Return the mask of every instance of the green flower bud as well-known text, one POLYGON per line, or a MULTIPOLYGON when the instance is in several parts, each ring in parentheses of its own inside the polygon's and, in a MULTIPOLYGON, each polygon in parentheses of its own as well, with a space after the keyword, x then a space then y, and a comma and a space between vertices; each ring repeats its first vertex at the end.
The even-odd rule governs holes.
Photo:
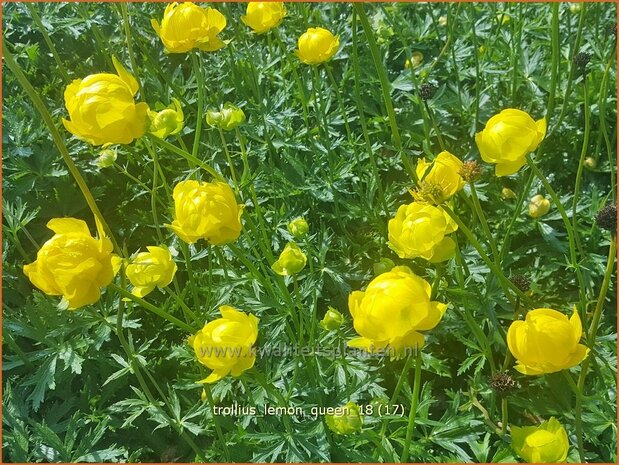
POLYGON ((591 170, 595 170, 597 166, 597 160, 593 157, 587 157, 584 161, 584 165, 587 169, 591 170))
POLYGON ((326 313, 324 317, 320 322, 320 325, 326 330, 330 331, 338 329, 343 323, 344 319, 343 315, 339 311, 332 307, 328 307, 328 311, 326 313))
POLYGON ((287 228, 290 234, 297 238, 302 238, 307 234, 309 230, 309 226, 307 222, 302 216, 291 221, 287 226, 287 228))
POLYGON ((374 263, 373 266, 374 275, 377 276, 383 273, 390 271, 395 265, 395 264, 391 259, 387 258, 381 258, 379 262, 374 263))
POLYGON ((182 129, 184 125, 184 115, 178 99, 172 98, 173 104, 166 108, 158 112, 149 110, 148 114, 150 121, 150 125, 149 132, 157 137, 164 139, 170 135, 178 134, 182 129))
POLYGON ((104 168, 111 167, 117 159, 117 154, 115 150, 111 149, 105 149, 100 152, 98 157, 95 161, 95 165, 100 168, 104 168))
POLYGON ((325 414, 325 420, 328 427, 335 433, 345 435, 355 433, 361 430, 363 423, 363 418, 360 413, 359 406, 353 402, 349 402, 343 407, 339 407, 333 415, 325 414))
POLYGON ((206 121, 211 126, 224 130, 230 131, 242 124, 246 118, 243 110, 229 103, 227 103, 221 107, 219 111, 213 110, 207 110, 206 121))
POLYGON ((280 275, 285 276, 293 275, 299 273, 305 266, 308 259, 295 242, 289 242, 285 247, 278 259, 272 266, 273 271, 280 275))

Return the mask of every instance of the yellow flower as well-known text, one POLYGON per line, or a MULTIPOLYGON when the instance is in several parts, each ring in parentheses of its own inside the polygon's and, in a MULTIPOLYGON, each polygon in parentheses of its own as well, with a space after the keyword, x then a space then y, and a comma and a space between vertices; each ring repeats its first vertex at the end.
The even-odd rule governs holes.
POLYGON ((150 119, 150 127, 149 132, 159 138, 163 139, 170 135, 178 134, 182 130, 184 123, 184 115, 180 103, 177 99, 173 98, 173 105, 158 112, 148 110, 148 115, 150 119))
POLYGON ((173 191, 174 207, 174 221, 169 225, 164 225, 173 231, 185 242, 191 244, 200 239, 204 239, 212 245, 221 245, 235 241, 239 237, 241 230, 240 218, 242 213, 242 205, 237 204, 233 191, 228 184, 220 182, 212 183, 200 182, 193 180, 178 182, 173 191))
POLYGON ((516 173, 526 162, 526 156, 537 148, 546 135, 546 122, 545 118, 535 121, 525 112, 515 109, 506 109, 489 119, 483 131, 477 133, 475 139, 482 158, 486 162, 496 164, 495 172, 497 176, 504 176, 516 173))
POLYGON ((217 35, 226 27, 226 19, 218 10, 211 8, 202 8, 190 2, 179 3, 175 2, 166 6, 161 24, 152 18, 151 24, 163 43, 168 53, 184 53, 196 48, 200 50, 209 52, 218 50, 226 44, 217 35))
POLYGON ((208 323, 196 334, 189 338, 189 343, 193 348, 198 361, 214 371, 199 383, 213 383, 230 374, 235 377, 239 376, 245 371, 253 367, 256 358, 255 352, 252 348, 257 339, 259 318, 251 314, 245 314, 230 306, 221 306, 219 310, 222 317, 208 323))
POLYGON ((418 67, 422 64, 424 56, 421 52, 413 52, 410 59, 406 59, 404 67, 406 69, 410 68, 412 64, 413 69, 418 67))
POLYGON ((337 51, 339 47, 339 38, 335 36, 329 31, 320 27, 315 28, 310 28, 298 38, 298 48, 295 52, 302 63, 310 65, 317 64, 330 60, 337 51))
POLYGON ((305 266, 308 259, 295 242, 289 242, 281 253, 277 261, 272 266, 273 271, 280 275, 285 276, 293 275, 299 273, 305 266))
POLYGON ((335 408, 333 414, 325 414, 325 421, 327 425, 334 433, 344 435, 351 434, 361 431, 363 424, 363 418, 360 413, 360 408, 355 402, 349 402, 344 406, 335 408))
POLYGON ((83 306, 97 302, 100 297, 100 289, 110 284, 119 268, 120 262, 119 257, 112 253, 112 243, 108 238, 102 237, 98 239, 91 236, 88 226, 84 221, 73 218, 54 218, 47 223, 47 227, 55 233, 53 237, 46 242, 37 253, 37 258, 33 263, 24 265, 23 271, 33 284, 47 295, 60 296, 68 303, 68 309, 73 310, 83 306))
POLYGON ((342 325, 344 321, 344 317, 339 311, 332 307, 328 307, 326 314, 320 322, 321 327, 329 331, 338 329, 342 325))
POLYGON ((457 228, 457 224, 444 212, 442 208, 419 202, 414 202, 408 205, 400 206, 394 218, 389 221, 388 226, 389 247, 397 253, 400 258, 412 258, 421 257, 433 263, 437 263, 452 258, 455 252, 455 241, 446 235, 454 232, 457 228))
POLYGON ((259 34, 266 32, 275 27, 278 26, 286 15, 286 10, 284 4, 281 2, 249 2, 247 6, 246 15, 241 17, 241 20, 255 32, 259 34))
POLYGON ((448 21, 448 20, 447 16, 440 16, 438 20, 438 22, 440 26, 446 26, 448 21))
POLYGON ((550 206, 550 201, 546 199, 543 195, 536 195, 530 199, 528 209, 529 216, 533 218, 538 218, 544 215, 549 212, 550 206))
POLYGON ((243 110, 229 103, 227 103, 221 107, 219 111, 208 109, 206 117, 206 122, 210 125, 226 131, 231 131, 240 125, 245 121, 246 117, 243 110))
POLYGON ((582 334, 582 327, 580 319, 575 307, 572 317, 568 319, 563 313, 547 308, 540 308, 528 312, 524 321, 515 321, 510 325, 507 336, 508 348, 517 361, 516 370, 527 375, 539 375, 557 372, 578 365, 588 354, 589 350, 586 346, 579 344, 582 334))
POLYGON ((161 287, 165 287, 171 283, 177 270, 177 266, 174 261, 170 252, 166 247, 148 246, 147 248, 148 252, 142 252, 137 255, 126 268, 126 276, 134 287, 132 293, 139 297, 143 297, 153 291, 156 286, 161 287))
POLYGON ((430 300, 431 292, 430 284, 415 274, 406 266, 399 266, 378 276, 371 281, 365 292, 355 291, 350 294, 348 303, 355 330, 361 336, 348 342, 349 347, 363 348, 371 352, 389 349, 392 358, 402 356, 405 348, 421 348, 424 343, 424 336, 419 332, 432 329, 439 323, 447 307, 446 304, 430 300))
POLYGON ((428 162, 424 159, 419 159, 416 168, 416 173, 421 185, 421 192, 427 192, 432 203, 441 203, 450 198, 464 187, 465 182, 460 173, 463 163, 455 156, 447 151, 443 151, 437 156, 433 162, 428 162))
POLYGON ((291 235, 297 238, 301 238, 308 234, 309 229, 309 225, 303 217, 299 217, 291 221, 287 226, 287 228, 291 235))
POLYGON ((507 187, 503 187, 501 193, 501 197, 504 199, 516 199, 517 197, 514 191, 511 189, 507 187))
POLYGON ((117 74, 101 73, 90 75, 83 79, 75 79, 67 87, 64 93, 65 105, 69 114, 70 120, 62 119, 65 128, 78 138, 93 145, 114 144, 129 144, 135 139, 142 137, 146 131, 148 105, 144 103, 135 104, 134 97, 138 90, 138 84, 136 80, 122 65, 116 58, 112 57, 117 74))
POLYGON ((549 418, 551 419, 538 426, 521 427, 511 426, 512 446, 515 452, 528 463, 562 463, 566 461, 569 448, 569 443, 567 433, 560 423, 553 417, 549 418))

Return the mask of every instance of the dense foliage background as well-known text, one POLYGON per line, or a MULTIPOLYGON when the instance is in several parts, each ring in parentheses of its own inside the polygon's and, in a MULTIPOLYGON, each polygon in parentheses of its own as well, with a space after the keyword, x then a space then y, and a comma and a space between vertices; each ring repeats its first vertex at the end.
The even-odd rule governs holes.
MULTIPOLYGON (((312 263, 299 277, 303 310, 322 318, 329 305, 345 313, 345 325, 334 333, 315 328, 325 348, 342 344, 355 334, 346 305, 349 291, 363 289, 374 275, 373 265, 384 257, 409 266, 432 283, 440 269, 438 299, 451 305, 444 319, 429 335, 424 349, 421 396, 410 460, 421 462, 516 461, 508 436, 499 433, 501 396, 491 388, 489 357, 464 317, 468 311, 483 329, 495 363, 500 366, 505 355, 504 333, 514 313, 495 276, 460 231, 456 233, 463 259, 438 267, 421 260, 400 260, 387 246, 386 224, 399 205, 410 201, 411 182, 403 167, 368 40, 351 4, 287 4, 288 15, 277 31, 256 36, 240 21, 244 4, 216 4, 229 21, 221 36, 231 42, 219 52, 201 54, 208 109, 230 102, 242 107, 249 120, 239 128, 248 152, 255 189, 267 223, 260 235, 246 229, 236 244, 213 249, 202 242, 189 248, 189 263, 176 236, 164 230, 167 243, 179 250, 177 283, 183 300, 207 322, 217 316, 218 305, 229 304, 261 317, 259 344, 287 342, 285 312, 275 311, 291 304, 289 288, 269 267, 290 237, 285 224, 300 215, 308 219, 311 234, 301 244, 312 263), (293 53, 298 36, 310 26, 324 26, 340 36, 340 50, 326 68, 301 65, 293 53)), ((44 226, 50 218, 71 216, 95 223, 45 124, 12 73, 3 68, 3 279, 3 461, 195 461, 194 443, 207 461, 397 461, 409 419, 368 417, 360 434, 337 436, 327 429, 322 418, 221 417, 214 423, 209 403, 201 399, 200 368, 185 340, 189 335, 129 302, 121 329, 116 327, 119 296, 108 290, 97 304, 75 312, 56 309, 57 301, 35 290, 21 271, 51 234, 44 226), (129 342, 129 354, 119 342, 118 329, 129 342)), ((589 313, 593 310, 606 265, 610 235, 595 225, 594 216, 603 205, 615 202, 616 138, 616 5, 611 3, 567 4, 384 4, 364 5, 385 68, 404 155, 414 163, 421 154, 432 159, 440 150, 439 133, 446 148, 462 159, 480 160, 474 137, 490 117, 508 106, 525 110, 536 119, 548 115, 548 136, 535 159, 570 215, 581 151, 597 163, 584 170, 576 208, 581 270, 588 287, 589 313), (438 88, 426 106, 416 90, 424 82, 438 88), (420 67, 404 69, 404 62, 414 51, 424 54, 420 67), (584 71, 572 59, 580 51, 591 55, 584 71), (553 14, 559 27, 553 47, 553 14)), ((151 157, 143 140, 119 148, 116 165, 101 170, 93 163, 100 150, 70 137, 59 122, 66 114, 62 93, 70 80, 113 69, 110 56, 116 55, 141 81, 141 98, 153 108, 179 98, 186 116, 185 129, 171 144, 191 146, 196 125, 196 79, 188 54, 166 54, 149 21, 161 17, 164 5, 77 3, 3 4, 3 38, 53 116, 108 223, 128 255, 157 242, 150 202, 157 202, 162 223, 171 221, 171 200, 162 184, 153 186, 151 157)), ((500 264, 506 276, 524 275, 532 282, 529 297, 537 307, 550 307, 568 313, 580 297, 564 225, 556 208, 537 221, 526 215, 528 197, 545 192, 537 177, 527 193, 522 193, 531 173, 529 167, 508 178, 497 178, 488 164, 476 188, 493 236, 505 254, 500 264), (500 197, 504 186, 525 197, 524 202, 500 197)), ((255 372, 217 382, 212 392, 216 405, 279 405, 281 400, 263 386, 272 383, 293 406, 389 403, 406 361, 385 359, 272 357, 257 360, 255 372)), ((587 461, 616 462, 616 279, 613 274, 586 386, 582 416, 587 461)), ((562 373, 528 378, 509 369, 518 386, 509 393, 509 424, 528 425, 555 415, 567 429, 572 446, 568 460, 577 462, 574 394, 562 373)), ((229 172, 220 133, 206 125, 198 156, 228 177, 229 172)), ((194 168, 172 151, 157 150, 167 184, 186 178, 194 168)), ((465 189, 452 206, 487 249, 465 189)), ((157 290, 147 300, 182 318, 178 302, 157 290)), ((223 135, 239 172, 242 168, 238 139, 234 132, 223 135)), ((395 403, 410 405, 413 385, 411 372, 395 403)), ((255 214, 245 188, 246 216, 255 214)))

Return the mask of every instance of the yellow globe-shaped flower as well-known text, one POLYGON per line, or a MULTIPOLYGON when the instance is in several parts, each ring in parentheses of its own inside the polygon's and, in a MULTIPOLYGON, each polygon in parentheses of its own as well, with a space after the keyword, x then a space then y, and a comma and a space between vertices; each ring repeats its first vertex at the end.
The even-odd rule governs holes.
POLYGON ((243 313, 230 306, 220 306, 220 312, 222 317, 208 323, 196 334, 188 340, 191 345, 199 362, 214 371, 207 377, 199 382, 204 383, 213 383, 223 378, 229 374, 235 377, 239 376, 254 365, 256 357, 252 348, 257 339, 259 319, 253 315, 243 313))
POLYGON ((419 202, 414 202, 407 205, 400 206, 394 218, 389 221, 388 226, 389 247, 397 253, 400 258, 414 258, 421 257, 433 263, 437 263, 452 258, 455 252, 455 241, 446 235, 457 230, 457 224, 446 214, 442 208, 419 202))
POLYGON ((435 158, 433 162, 429 162, 424 159, 420 159, 417 164, 416 173, 421 185, 420 191, 426 194, 428 198, 424 199, 432 203, 439 204, 450 198, 462 189, 465 184, 464 180, 459 173, 464 163, 454 155, 447 151, 443 151, 435 158))
POLYGON ((295 53, 303 63, 313 65, 328 61, 335 55, 339 47, 339 39, 329 31, 320 27, 315 28, 310 28, 298 38, 298 48, 295 53))
POLYGON ((146 103, 135 103, 134 97, 138 90, 138 84, 135 78, 113 57, 113 62, 118 74, 104 73, 90 75, 83 79, 77 79, 68 85, 64 93, 65 105, 69 114, 70 120, 62 119, 63 123, 66 129, 78 138, 93 145, 114 144, 130 144, 133 140, 143 136, 148 126, 148 120, 147 115, 148 107, 146 103))
POLYGON ((286 15, 286 9, 283 2, 249 2, 246 11, 246 15, 241 17, 241 20, 257 34, 262 34, 278 26, 286 15))
POLYGON ((372 280, 365 291, 354 291, 349 296, 349 309, 353 319, 354 328, 361 337, 349 341, 348 345, 374 352, 387 349, 392 357, 397 358, 408 348, 421 348, 424 343, 424 337, 420 332, 432 329, 440 322, 447 308, 447 304, 431 300, 431 287, 429 283, 412 272, 408 267, 398 266, 372 280))
POLYGON ((566 461, 569 448, 569 442, 567 434, 562 425, 553 417, 549 418, 551 419, 538 426, 521 427, 513 426, 511 428, 512 446, 516 453, 528 463, 562 463, 566 461))
POLYGON ((483 131, 477 133, 475 139, 482 158, 486 162, 496 164, 495 172, 496 176, 504 176, 516 173, 526 162, 526 156, 537 148, 546 135, 546 122, 545 118, 535 121, 524 111, 509 108, 502 111, 498 114, 489 119, 483 131))
POLYGON ((218 37, 219 33, 227 26, 226 17, 214 8, 202 8, 192 2, 174 3, 167 4, 161 24, 152 18, 151 25, 160 38, 168 53, 185 53, 191 50, 196 49, 209 52, 218 50, 225 46, 225 42, 218 37))
POLYGON ((526 375, 539 375, 556 372, 570 368, 582 362, 589 352, 587 347, 579 343, 582 336, 582 327, 580 318, 575 308, 571 318, 560 312, 547 308, 540 308, 528 312, 524 321, 514 321, 509 327, 507 337, 508 348, 517 361, 516 370, 526 375))
POLYGON ((107 237, 97 238, 91 236, 88 226, 84 221, 73 218, 54 218, 47 223, 47 227, 55 233, 53 237, 46 242, 37 253, 37 259, 32 263, 24 265, 23 271, 33 284, 47 295, 56 296, 62 296, 68 304, 68 309, 73 310, 98 301, 100 297, 100 289, 110 284, 119 268, 120 260, 112 251, 112 243, 107 237))
POLYGON ((172 281, 177 270, 177 267, 170 252, 166 247, 152 246, 147 247, 148 252, 142 252, 137 255, 126 268, 126 276, 134 287, 132 293, 139 297, 144 297, 155 289, 155 287, 164 287, 169 285, 172 281))
POLYGON ((173 190, 174 208, 174 222, 164 225, 173 231, 185 242, 191 244, 200 239, 204 239, 212 245, 221 245, 235 241, 239 237, 242 226, 240 220, 242 212, 242 205, 237 204, 235 196, 229 185, 221 182, 211 183, 188 180, 177 183, 173 190))

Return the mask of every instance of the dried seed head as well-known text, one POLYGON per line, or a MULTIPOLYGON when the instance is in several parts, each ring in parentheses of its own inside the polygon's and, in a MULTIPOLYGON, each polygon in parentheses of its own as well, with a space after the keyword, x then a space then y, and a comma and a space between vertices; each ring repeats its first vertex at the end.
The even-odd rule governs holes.
POLYGON ((614 237, 616 233, 617 223, 617 205, 607 205, 599 211, 596 217, 596 222, 599 227, 603 229, 610 230, 614 237))
POLYGON ((522 275, 515 275, 510 278, 510 279, 513 284, 523 293, 527 292, 530 288, 530 280, 526 277, 522 275))
POLYGON ((604 31, 607 36, 612 37, 610 36, 615 36, 616 38, 617 32, 617 23, 615 22, 611 22, 613 23, 606 24, 604 28, 604 31))
POLYGON ((575 54, 573 58, 573 61, 575 65, 579 68, 584 71, 586 67, 586 65, 590 62, 592 55, 586 52, 578 52, 580 53, 575 54))
POLYGON ((419 91, 419 95, 422 100, 426 101, 434 97, 435 94, 437 90, 437 87, 432 84, 426 83, 425 83, 420 86, 419 91))
POLYGON ((425 181, 421 181, 421 185, 418 189, 414 191, 410 191, 412 195, 416 201, 434 204, 439 204, 446 200, 446 198, 440 185, 429 183, 425 181))
POLYGON ((482 172, 482 167, 478 162, 473 160, 464 162, 459 171, 459 175, 463 178, 465 182, 469 183, 473 183, 480 179, 482 172))
POLYGON ((490 382, 492 389, 500 393, 505 393, 514 389, 517 388, 517 383, 512 376, 505 372, 497 372, 491 377, 490 382))

